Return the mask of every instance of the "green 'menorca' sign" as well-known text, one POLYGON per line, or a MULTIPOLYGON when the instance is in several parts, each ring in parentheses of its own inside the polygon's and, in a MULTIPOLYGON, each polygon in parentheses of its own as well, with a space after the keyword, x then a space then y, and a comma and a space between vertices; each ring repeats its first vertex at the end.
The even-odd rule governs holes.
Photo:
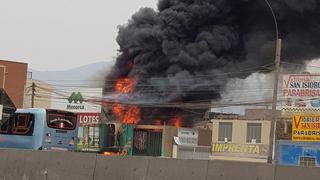
POLYGON ((82 94, 79 92, 75 93, 77 92, 73 92, 68 99, 69 103, 73 103, 71 102, 78 103, 83 103, 84 100, 82 94))

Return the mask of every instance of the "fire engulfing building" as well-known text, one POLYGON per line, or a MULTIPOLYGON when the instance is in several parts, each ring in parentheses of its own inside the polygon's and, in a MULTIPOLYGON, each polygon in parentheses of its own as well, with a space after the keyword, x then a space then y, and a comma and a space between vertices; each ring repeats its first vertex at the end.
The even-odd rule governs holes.
MULTIPOLYGON (((158 2, 158 9, 143 8, 132 16, 128 23, 119 27, 119 33, 117 39, 120 49, 115 65, 105 79, 103 94, 110 108, 105 108, 113 112, 114 117, 123 123, 140 124, 178 124, 180 118, 185 126, 190 126, 198 118, 203 118, 204 111, 210 107, 211 100, 220 100, 229 80, 236 78, 245 78, 254 73, 267 73, 272 71, 273 60, 275 47, 274 38, 274 22, 266 2, 249 0, 243 1, 231 1, 223 0, 219 1, 205 0, 200 1, 162 0, 158 2)), ((320 24, 320 20, 316 16, 319 8, 313 0, 307 3, 285 1, 275 1, 271 4, 279 18, 279 31, 284 45, 282 50, 284 59, 290 63, 304 64, 306 61, 320 58, 320 43, 315 37, 320 37, 320 33, 315 27, 320 24)))

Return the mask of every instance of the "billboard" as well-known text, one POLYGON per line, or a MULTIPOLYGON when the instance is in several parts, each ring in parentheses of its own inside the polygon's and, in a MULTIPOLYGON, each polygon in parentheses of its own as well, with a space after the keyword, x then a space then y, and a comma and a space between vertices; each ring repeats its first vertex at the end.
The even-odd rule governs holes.
POLYGON ((294 115, 298 113, 301 114, 316 114, 320 113, 320 74, 290 74, 283 76, 282 91, 283 102, 282 111, 284 115, 288 115, 292 117, 294 115))
POLYGON ((316 142, 320 141, 320 115, 295 115, 292 119, 292 141, 301 141, 316 142))
POLYGON ((98 102, 101 100, 102 94, 102 88, 73 88, 67 87, 69 88, 59 88, 58 92, 58 96, 53 96, 53 100, 51 103, 51 107, 52 109, 56 109, 74 112, 77 113, 94 113, 101 112, 101 102, 98 102))

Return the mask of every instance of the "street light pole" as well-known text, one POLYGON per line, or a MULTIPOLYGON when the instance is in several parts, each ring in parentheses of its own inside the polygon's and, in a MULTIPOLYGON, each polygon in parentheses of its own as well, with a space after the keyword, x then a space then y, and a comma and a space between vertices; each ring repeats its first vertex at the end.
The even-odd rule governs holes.
POLYGON ((265 1, 269 8, 272 14, 275 26, 276 38, 276 45, 275 60, 274 79, 273 95, 272 108, 272 117, 270 129, 269 142, 269 150, 267 162, 271 164, 272 162, 273 164, 274 154, 275 138, 276 128, 275 126, 277 118, 277 105, 278 85, 279 80, 280 66, 281 48, 282 42, 280 38, 279 40, 279 36, 278 25, 277 20, 274 12, 268 0, 265 0, 265 1))

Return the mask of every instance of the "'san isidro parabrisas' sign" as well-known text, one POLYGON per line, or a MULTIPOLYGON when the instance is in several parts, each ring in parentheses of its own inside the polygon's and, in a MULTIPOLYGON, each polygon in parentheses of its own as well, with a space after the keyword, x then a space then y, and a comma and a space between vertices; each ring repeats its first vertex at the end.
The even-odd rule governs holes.
POLYGON ((295 115, 292 120, 292 141, 320 141, 320 115, 295 115))

